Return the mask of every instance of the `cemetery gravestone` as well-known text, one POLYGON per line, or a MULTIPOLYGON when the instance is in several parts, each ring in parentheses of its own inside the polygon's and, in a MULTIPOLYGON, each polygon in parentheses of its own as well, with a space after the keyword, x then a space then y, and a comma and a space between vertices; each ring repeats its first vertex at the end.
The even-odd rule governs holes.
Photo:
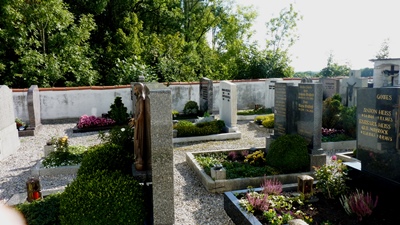
POLYGON ((225 132, 229 132, 228 133, 237 131, 237 89, 235 84, 231 82, 227 81, 222 81, 220 84, 220 89, 221 105, 219 111, 220 116, 220 120, 222 120, 225 122, 226 128, 225 132))
POLYGON ((400 137, 399 128, 400 116, 399 112, 400 88, 362 88, 358 90, 357 121, 357 157, 361 162, 361 170, 390 180, 400 184, 400 157, 399 153, 400 149, 400 137))
POLYGON ((323 88, 323 99, 325 99, 331 97, 336 94, 340 93, 340 79, 328 78, 323 78, 319 81, 321 81, 323 88))
POLYGON ((0 160, 1 160, 17 151, 20 146, 20 141, 18 136, 18 132, 16 127, 13 102, 12 91, 8 87, 4 85, 0 85, 0 116, 1 114, 0 121, 0 160))
POLYGON ((310 83, 300 83, 298 89, 298 105, 297 103, 299 117, 297 123, 297 133, 305 138, 308 142, 313 154, 315 154, 321 151, 321 139, 322 117, 322 84, 318 83, 314 84, 310 83))
MULTIPOLYGON (((145 83, 148 89, 149 94, 148 95, 150 118, 151 162, 151 171, 145 172, 150 175, 151 187, 150 191, 145 200, 147 202, 151 202, 152 212, 153 217, 151 223, 154 224, 174 224, 174 187, 173 164, 173 151, 172 132, 171 107, 172 103, 171 90, 163 84, 155 83, 145 83)), ((134 176, 142 180, 142 175, 134 172, 134 176)))
POLYGON ((200 111, 204 113, 207 112, 210 114, 214 113, 213 112, 213 81, 207 78, 201 78, 200 81, 200 111))
POLYGON ((296 86, 292 83, 277 82, 275 85, 275 109, 274 114, 275 118, 274 135, 272 135, 266 139, 266 149, 268 149, 272 141, 281 135, 290 134, 297 134, 303 137, 308 142, 308 146, 310 153, 310 169, 314 166, 320 166, 326 163, 326 157, 321 146, 322 110, 322 98, 323 92, 321 83, 312 83, 307 81, 306 83, 301 83, 296 86))
POLYGON ((279 137, 279 136, 292 133, 293 132, 289 129, 293 126, 288 126, 288 120, 290 120, 289 116, 288 116, 291 112, 287 109, 292 106, 289 104, 288 95, 290 94, 289 87, 294 85, 292 84, 294 83, 289 83, 277 82, 275 85, 275 101, 274 106, 275 104, 274 111, 274 136, 279 137))
POLYGON ((29 120, 29 124, 26 130, 19 131, 19 136, 34 136, 36 131, 38 131, 42 126, 41 121, 41 117, 40 112, 41 114, 40 102, 40 98, 39 89, 37 85, 30 85, 32 86, 28 89, 27 96, 27 104, 29 120))

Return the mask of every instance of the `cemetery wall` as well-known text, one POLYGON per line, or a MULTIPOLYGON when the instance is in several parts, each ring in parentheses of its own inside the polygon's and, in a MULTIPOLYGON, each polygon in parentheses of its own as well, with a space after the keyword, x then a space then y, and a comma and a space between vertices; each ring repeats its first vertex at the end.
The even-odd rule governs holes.
MULTIPOLYGON (((46 123, 61 122, 65 121, 74 122, 81 116, 85 114, 99 116, 104 113, 107 113, 116 96, 120 96, 129 113, 131 112, 133 107, 131 99, 131 85, 122 85, 121 86, 87 87, 49 88, 40 88, 40 102, 42 123, 46 123)), ((256 104, 268 107, 274 107, 274 102, 273 89, 270 89, 268 80, 262 79, 257 80, 250 80, 230 81, 237 85, 237 110, 249 109, 253 109, 256 104)), ((178 83, 170 83, 168 87, 171 89, 172 97, 172 108, 182 113, 185 103, 191 100, 196 101, 199 105, 200 97, 200 86, 199 82, 180 82, 178 83)), ((27 101, 27 95, 28 89, 13 89, 13 96, 15 116, 25 121, 29 121, 27 101)), ((218 112, 220 103, 219 94, 219 81, 213 81, 213 112, 218 112)), ((282 79, 285 81, 300 83, 301 79, 282 79)))

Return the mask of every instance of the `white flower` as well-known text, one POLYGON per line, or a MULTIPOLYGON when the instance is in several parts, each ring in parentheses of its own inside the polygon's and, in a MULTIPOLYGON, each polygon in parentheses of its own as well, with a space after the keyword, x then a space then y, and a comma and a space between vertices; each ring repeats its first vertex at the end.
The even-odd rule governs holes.
POLYGON ((121 131, 124 132, 125 130, 125 128, 121 128, 121 131))

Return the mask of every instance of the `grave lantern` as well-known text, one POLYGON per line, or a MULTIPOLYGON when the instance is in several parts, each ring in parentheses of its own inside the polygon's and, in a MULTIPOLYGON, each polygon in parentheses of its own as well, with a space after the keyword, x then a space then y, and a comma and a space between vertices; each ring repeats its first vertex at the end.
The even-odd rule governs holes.
POLYGON ((313 192, 313 186, 314 178, 308 175, 299 175, 298 178, 298 186, 297 191, 302 193, 305 194, 309 194, 313 192))
POLYGON ((27 193, 27 200, 28 202, 32 202, 32 201, 40 199, 42 196, 41 192, 40 183, 39 179, 34 177, 32 177, 28 179, 26 183, 27 193))

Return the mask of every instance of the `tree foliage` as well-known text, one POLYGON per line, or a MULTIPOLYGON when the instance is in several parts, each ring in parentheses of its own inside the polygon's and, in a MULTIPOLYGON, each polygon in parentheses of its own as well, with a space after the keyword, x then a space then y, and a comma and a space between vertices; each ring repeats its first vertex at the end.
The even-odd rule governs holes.
POLYGON ((257 15, 253 7, 234 7, 232 0, 154 0, 150 1, 130 0, 3 0, 0 5, 0 83, 13 87, 25 87, 35 84, 41 87, 89 85, 109 85, 126 84, 138 80, 138 76, 145 76, 146 81, 170 82, 181 81, 196 81, 203 77, 219 80, 276 77, 289 77, 293 75, 288 49, 297 38, 295 31, 298 22, 301 18, 291 4, 289 9, 282 10, 279 17, 271 19, 267 24, 270 32, 267 38, 267 49, 261 49, 256 42, 250 42, 253 34, 252 25, 257 15))
POLYGON ((334 57, 332 53, 330 53, 330 54, 327 61, 327 67, 323 68, 320 72, 320 76, 327 77, 328 77, 347 76, 351 70, 349 66, 345 65, 339 65, 338 63, 334 62, 334 57))
POLYGON ((376 59, 387 59, 389 56, 389 39, 387 39, 389 38, 385 39, 381 45, 380 49, 376 54, 376 59))
POLYGON ((1 77, 3 82, 8 85, 25 87, 29 85, 36 84, 43 87, 54 86, 90 85, 95 84, 98 77, 97 71, 93 70, 91 52, 87 41, 90 36, 90 32, 95 29, 95 24, 91 15, 82 15, 75 22, 73 16, 67 9, 66 5, 60 0, 49 0, 45 1, 37 0, 16 0, 10 2, 2 7, 1 30, 0 38, 2 43, 1 59, 4 72, 1 77))

